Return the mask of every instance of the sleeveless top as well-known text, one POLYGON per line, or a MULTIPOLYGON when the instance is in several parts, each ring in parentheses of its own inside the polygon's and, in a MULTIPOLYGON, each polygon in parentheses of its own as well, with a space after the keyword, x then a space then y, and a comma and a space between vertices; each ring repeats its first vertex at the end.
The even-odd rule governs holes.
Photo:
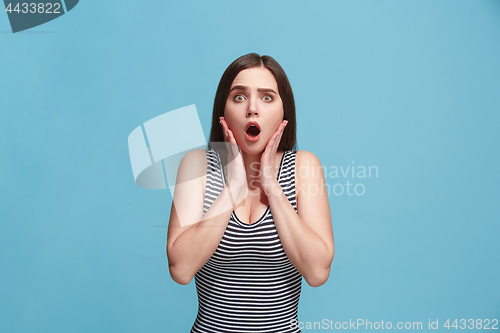
MULTIPOLYGON (((197 317, 190 333, 212 332, 217 333, 236 332, 299 333, 297 313, 301 287, 302 277, 285 254, 276 230, 269 204, 263 215, 256 222, 249 224, 242 222, 233 211, 224 234, 216 250, 208 261, 195 275, 195 280, 199 305, 197 317)), ((207 149, 207 178, 204 202, 204 215, 225 186, 221 160, 218 152, 212 149, 207 149)), ((295 193, 295 162, 296 150, 283 151, 277 178, 282 190, 297 213, 295 193)))

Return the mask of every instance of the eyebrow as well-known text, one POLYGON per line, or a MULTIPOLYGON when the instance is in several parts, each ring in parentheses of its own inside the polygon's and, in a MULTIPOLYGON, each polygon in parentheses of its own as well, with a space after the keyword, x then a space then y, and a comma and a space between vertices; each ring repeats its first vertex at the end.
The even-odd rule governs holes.
MULTIPOLYGON (((241 90, 245 91, 249 89, 245 86, 238 85, 231 88, 230 92, 234 90, 241 90)), ((257 91, 260 92, 270 92, 276 94, 276 93, 273 89, 267 88, 258 88, 257 91)))

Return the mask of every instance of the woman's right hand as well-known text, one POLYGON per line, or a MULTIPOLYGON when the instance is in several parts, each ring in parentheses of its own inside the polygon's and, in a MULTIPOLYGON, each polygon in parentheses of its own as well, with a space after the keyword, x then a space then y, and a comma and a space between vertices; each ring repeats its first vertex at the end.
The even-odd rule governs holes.
POLYGON ((224 139, 228 156, 227 157, 228 162, 226 175, 227 177, 226 181, 229 185, 231 191, 235 197, 239 197, 240 199, 237 203, 235 198, 236 205, 241 200, 241 196, 238 196, 238 193, 244 192, 242 191, 247 188, 247 180, 245 167, 240 148, 237 143, 234 136, 233 132, 230 130, 224 117, 220 117, 220 122, 223 128, 224 139))

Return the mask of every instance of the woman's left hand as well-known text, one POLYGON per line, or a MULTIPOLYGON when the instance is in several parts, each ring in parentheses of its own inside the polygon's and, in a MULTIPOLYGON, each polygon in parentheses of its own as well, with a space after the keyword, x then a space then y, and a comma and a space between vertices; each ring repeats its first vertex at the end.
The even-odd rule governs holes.
POLYGON ((273 188, 278 182, 276 178, 275 158, 276 154, 284 129, 288 122, 287 120, 283 120, 271 138, 266 147, 264 152, 261 157, 260 168, 260 177, 259 177, 261 189, 268 195, 272 193, 273 188))

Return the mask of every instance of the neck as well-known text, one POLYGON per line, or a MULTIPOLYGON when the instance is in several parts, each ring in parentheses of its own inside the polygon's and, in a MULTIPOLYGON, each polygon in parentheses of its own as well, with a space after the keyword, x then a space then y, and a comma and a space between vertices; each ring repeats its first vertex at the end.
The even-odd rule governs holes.
POLYGON ((258 190, 259 187, 260 161, 261 161, 262 153, 254 154, 245 153, 242 149, 241 151, 245 167, 247 178, 248 189, 251 191, 258 190))
MULTIPOLYGON (((246 172, 248 190, 252 192, 260 192, 260 178, 261 158, 263 153, 254 154, 250 154, 241 150, 242 157, 243 159, 246 172)), ((281 157, 284 152, 280 151, 277 151, 275 157, 274 163, 275 167, 275 173, 274 177, 277 177, 277 173, 279 172, 279 165, 281 157)))

